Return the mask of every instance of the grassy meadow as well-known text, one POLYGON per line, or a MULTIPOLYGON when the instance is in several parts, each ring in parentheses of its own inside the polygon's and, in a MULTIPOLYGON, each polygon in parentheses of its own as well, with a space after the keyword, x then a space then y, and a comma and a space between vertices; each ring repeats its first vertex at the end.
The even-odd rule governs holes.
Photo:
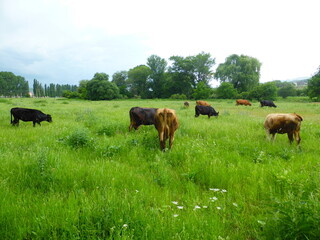
POLYGON ((214 239, 319 239, 320 233, 320 104, 296 100, 276 101, 277 108, 261 108, 258 102, 253 102, 253 107, 235 106, 235 100, 208 100, 219 113, 219 118, 203 116, 194 118, 195 101, 190 101, 190 108, 185 108, 180 100, 148 100, 90 101, 59 99, 0 99, 0 239, 214 239), (128 132, 129 122, 129 109, 134 106, 147 107, 168 107, 176 110, 180 125, 171 151, 161 152, 156 129, 152 126, 141 126, 138 131, 128 132), (274 112, 299 113, 304 119, 301 128, 301 148, 289 144, 287 135, 277 135, 275 143, 267 142, 263 125, 266 115, 274 112), (20 122, 19 128, 10 125, 10 111, 12 107, 35 108, 52 115, 53 123, 42 122, 42 126, 32 127, 32 122, 20 122))

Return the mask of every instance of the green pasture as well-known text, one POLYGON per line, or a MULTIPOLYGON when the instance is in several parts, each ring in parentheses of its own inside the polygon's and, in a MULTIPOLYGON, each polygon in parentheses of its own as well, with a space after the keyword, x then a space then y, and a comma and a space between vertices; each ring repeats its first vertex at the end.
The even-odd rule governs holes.
POLYGON ((278 108, 261 108, 256 101, 251 107, 235 106, 235 100, 208 100, 219 113, 219 118, 203 116, 194 118, 195 101, 190 101, 190 108, 185 108, 180 100, 148 100, 90 101, 45 98, 41 99, 15 99, 0 99, 0 239, 197 239, 319 239, 320 233, 320 104, 292 99, 285 101, 276 101, 278 108), (171 108, 176 110, 180 125, 176 133, 172 151, 161 152, 156 129, 152 126, 143 126, 137 131, 128 132, 130 107, 148 107, 171 108), (289 143, 286 135, 278 135, 274 143, 267 142, 263 125, 266 115, 273 112, 298 113, 304 118, 301 128, 301 148, 289 143), (52 115, 53 123, 43 122, 41 126, 32 127, 32 122, 20 122, 19 128, 10 125, 10 111, 12 107, 35 108, 52 115))

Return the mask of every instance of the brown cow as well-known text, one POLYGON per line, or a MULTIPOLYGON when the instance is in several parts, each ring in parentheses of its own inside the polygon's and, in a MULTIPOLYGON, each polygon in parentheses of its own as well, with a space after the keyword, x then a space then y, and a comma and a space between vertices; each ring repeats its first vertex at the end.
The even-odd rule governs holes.
POLYGON ((171 109, 165 108, 161 109, 157 109, 157 111, 155 117, 155 128, 157 129, 159 137, 160 143, 160 149, 165 152, 166 145, 166 141, 169 136, 169 148, 171 149, 173 144, 174 138, 174 134, 177 129, 179 124, 178 121, 175 111, 171 109))
POLYGON ((199 100, 197 102, 196 100, 196 105, 203 106, 211 106, 208 102, 199 100))
POLYGON ((251 106, 251 103, 247 100, 242 99, 238 99, 237 101, 236 99, 236 105, 240 105, 251 106))
POLYGON ((185 101, 184 104, 185 107, 189 107, 189 102, 185 101))
POLYGON ((291 114, 278 113, 268 114, 267 116, 264 123, 264 127, 268 138, 270 139, 270 133, 272 136, 272 140, 274 141, 276 133, 283 134, 287 133, 290 142, 291 144, 295 138, 296 141, 298 146, 301 140, 300 135, 300 130, 301 122, 303 119, 301 116, 295 113, 291 114))

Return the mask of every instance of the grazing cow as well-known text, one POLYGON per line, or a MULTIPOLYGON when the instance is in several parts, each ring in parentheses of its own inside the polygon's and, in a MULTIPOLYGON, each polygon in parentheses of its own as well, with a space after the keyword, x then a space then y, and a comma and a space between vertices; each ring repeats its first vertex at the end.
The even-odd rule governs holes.
POLYGON ((197 102, 196 100, 196 105, 203 106, 211 106, 208 102, 199 100, 197 102))
POLYGON ((238 99, 237 101, 236 99, 236 105, 240 105, 251 106, 251 103, 247 100, 242 99, 238 99))
POLYGON ((261 107, 265 106, 272 107, 276 107, 274 108, 278 107, 272 102, 274 101, 268 100, 262 100, 261 102, 260 100, 261 107))
POLYGON ((141 125, 153 125, 154 123, 154 119, 156 112, 157 108, 148 108, 132 107, 129 112, 130 118, 130 122, 129 131, 133 130, 132 129, 133 127, 136 131, 141 125))
POLYGON ((189 107, 189 102, 185 101, 187 102, 184 102, 184 106, 187 107, 189 107))
POLYGON ((301 140, 300 135, 300 130, 301 122, 303 119, 301 116, 295 113, 291 114, 275 113, 268 115, 267 116, 264 123, 264 127, 268 138, 270 139, 270 133, 272 136, 272 140, 274 141, 276 133, 283 134, 287 133, 290 142, 291 144, 295 138, 296 141, 298 146, 301 140))
POLYGON ((26 121, 24 122, 31 121, 33 122, 33 126, 34 128, 36 123, 40 125, 41 126, 40 122, 45 121, 52 122, 52 118, 51 115, 47 114, 45 114, 39 110, 34 109, 22 108, 12 108, 10 112, 11 112, 11 123, 14 127, 14 125, 19 126, 19 120, 26 121), (14 119, 12 121, 12 117, 13 115, 14 119))
POLYGON ((219 114, 219 112, 216 112, 215 109, 210 106, 195 106, 195 117, 197 117, 201 114, 202 115, 208 115, 208 119, 209 118, 212 116, 218 116, 219 114))
POLYGON ((171 149, 173 144, 174 138, 174 134, 178 127, 178 120, 175 111, 171 109, 165 108, 161 109, 158 109, 155 116, 155 128, 157 129, 159 137, 160 145, 160 150, 165 151, 166 145, 166 141, 169 137, 169 148, 171 149))

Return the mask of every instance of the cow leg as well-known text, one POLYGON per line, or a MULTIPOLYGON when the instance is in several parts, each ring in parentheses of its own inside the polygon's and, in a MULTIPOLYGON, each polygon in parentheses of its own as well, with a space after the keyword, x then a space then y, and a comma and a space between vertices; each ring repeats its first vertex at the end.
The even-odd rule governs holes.
POLYGON ((36 121, 33 121, 33 127, 35 127, 36 121))
POLYGON ((293 132, 290 132, 287 134, 290 142, 291 145, 294 139, 293 136, 293 132))
POLYGON ((265 129, 267 140, 271 141, 269 140, 271 140, 270 133, 268 129, 265 129))
POLYGON ((14 118, 13 122, 12 123, 13 126, 19 126, 19 119, 14 118))
POLYGON ((272 133, 271 135, 272 135, 271 139, 273 143, 275 141, 276 133, 272 133))
POLYGON ((297 143, 297 145, 299 145, 301 140, 300 136, 300 132, 294 132, 294 137, 297 143))
POLYGON ((163 130, 159 132, 159 138, 160 144, 160 148, 163 152, 165 149, 165 142, 164 135, 164 131, 163 130))
POLYGON ((169 143, 170 148, 171 150, 174 140, 174 134, 170 134, 169 143))

